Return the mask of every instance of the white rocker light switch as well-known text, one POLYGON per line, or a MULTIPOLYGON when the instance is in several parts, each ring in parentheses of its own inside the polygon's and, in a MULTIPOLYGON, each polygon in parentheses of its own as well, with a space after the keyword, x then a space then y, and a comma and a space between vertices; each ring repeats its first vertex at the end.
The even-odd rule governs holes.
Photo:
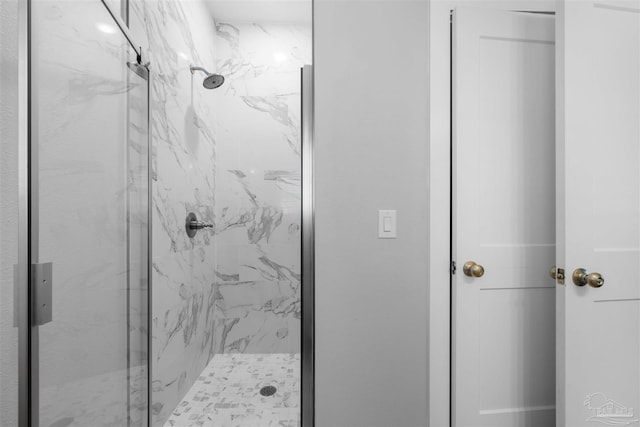
POLYGON ((390 239, 397 238, 396 210, 379 210, 378 215, 378 237, 384 239, 390 239))

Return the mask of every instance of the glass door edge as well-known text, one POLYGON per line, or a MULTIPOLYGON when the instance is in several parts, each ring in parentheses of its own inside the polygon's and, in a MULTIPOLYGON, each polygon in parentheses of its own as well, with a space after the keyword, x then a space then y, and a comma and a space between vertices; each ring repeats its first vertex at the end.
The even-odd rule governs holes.
POLYGON ((314 200, 313 161, 313 108, 314 104, 313 87, 313 66, 307 64, 301 69, 302 91, 302 148, 301 152, 302 162, 302 309, 301 378, 301 427, 314 427, 314 365, 315 361, 314 354, 314 317, 314 278, 315 274, 314 257, 315 244, 314 225, 314 200))
POLYGON ((15 276, 17 294, 14 294, 14 307, 16 323, 18 330, 18 421, 19 427, 28 427, 38 419, 32 420, 32 375, 30 355, 33 342, 31 337, 30 282, 30 181, 30 14, 31 0, 18 1, 18 135, 18 231, 18 260, 15 276))
POLYGON ((130 31, 127 23, 128 19, 129 10, 128 9, 128 0, 123 5, 123 12, 126 8, 126 22, 123 18, 120 11, 116 11, 108 4, 106 0, 101 0, 101 2, 107 10, 129 43, 132 48, 134 49, 138 56, 140 64, 144 64, 145 60, 143 57, 142 45, 137 42, 130 31))

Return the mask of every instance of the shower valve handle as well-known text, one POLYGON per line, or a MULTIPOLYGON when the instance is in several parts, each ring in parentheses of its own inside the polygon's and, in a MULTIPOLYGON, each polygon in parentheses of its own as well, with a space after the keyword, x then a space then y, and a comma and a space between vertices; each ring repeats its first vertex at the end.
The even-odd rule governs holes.
POLYGON ((186 219, 185 224, 185 230, 189 238, 193 238, 196 235, 197 231, 206 228, 212 228, 215 226, 212 224, 207 224, 201 221, 198 221, 196 215, 193 213, 189 213, 186 219))
POLYGON ((193 230, 198 230, 206 228, 213 228, 213 224, 207 224, 201 221, 193 220, 189 222, 189 228, 193 230))

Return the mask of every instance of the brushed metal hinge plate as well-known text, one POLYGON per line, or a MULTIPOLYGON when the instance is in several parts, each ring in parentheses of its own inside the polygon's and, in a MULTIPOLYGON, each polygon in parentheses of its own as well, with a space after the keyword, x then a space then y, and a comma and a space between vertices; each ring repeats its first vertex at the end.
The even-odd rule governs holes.
POLYGON ((33 322, 35 326, 40 326, 48 323, 52 321, 52 263, 42 263, 40 264, 32 264, 32 282, 33 322))

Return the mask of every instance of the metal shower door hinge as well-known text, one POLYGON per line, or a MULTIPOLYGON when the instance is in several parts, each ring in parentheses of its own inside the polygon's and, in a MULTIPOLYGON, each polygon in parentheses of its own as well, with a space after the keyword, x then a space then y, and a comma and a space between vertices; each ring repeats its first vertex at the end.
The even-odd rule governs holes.
POLYGON ((40 326, 52 321, 52 263, 43 263, 39 264, 32 264, 32 282, 33 320, 34 326, 40 326))

